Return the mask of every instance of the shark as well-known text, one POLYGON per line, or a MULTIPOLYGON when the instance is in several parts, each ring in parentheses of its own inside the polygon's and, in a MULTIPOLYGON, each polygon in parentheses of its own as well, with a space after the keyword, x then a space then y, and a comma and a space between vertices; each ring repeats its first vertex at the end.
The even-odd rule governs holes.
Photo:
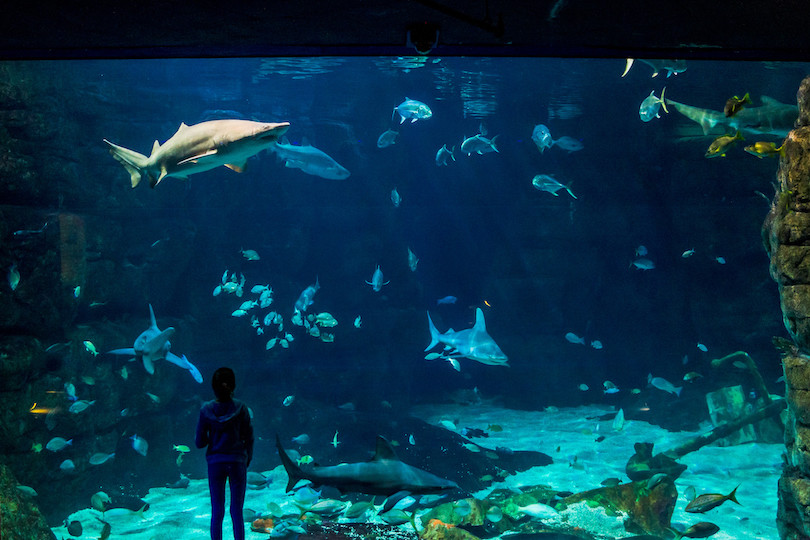
POLYGON ((746 107, 731 117, 726 117, 723 111, 699 108, 667 99, 666 103, 686 117, 700 125, 705 136, 713 127, 720 126, 726 131, 731 130, 747 132, 763 135, 769 135, 784 137, 792 130, 798 117, 798 106, 782 103, 773 98, 766 96, 761 96, 762 105, 757 107, 746 107))
POLYGON ((418 494, 438 493, 461 488, 456 483, 400 461, 397 457, 391 444, 380 435, 376 440, 376 450, 372 459, 366 462, 345 463, 334 466, 313 466, 305 471, 294 463, 282 446, 277 434, 276 445, 279 456, 288 475, 287 492, 291 491, 300 480, 309 480, 315 486, 331 486, 342 492, 356 492, 373 495, 384 495, 389 496, 402 491, 418 494))
POLYGON ((173 177, 185 180, 190 175, 210 170, 223 165, 240 173, 245 169, 247 159, 272 146, 289 128, 289 122, 267 123, 236 119, 224 119, 203 122, 189 126, 182 122, 175 134, 161 145, 155 140, 150 156, 146 156, 103 139, 112 155, 130 174, 132 188, 136 187, 144 178, 148 178, 150 186, 154 187, 167 177, 173 177))
POLYGON ((286 168, 297 168, 307 174, 318 176, 328 179, 341 180, 350 176, 350 172, 338 163, 330 156, 324 152, 312 146, 306 140, 303 145, 292 145, 285 137, 271 146, 270 150, 284 163, 286 168))
POLYGON ((169 339, 174 335, 175 330, 172 326, 161 331, 157 325, 153 309, 150 303, 149 307, 150 317, 150 326, 137 337, 132 348, 127 348, 111 350, 106 354, 133 356, 142 360, 145 369, 150 375, 154 373, 154 362, 164 359, 184 369, 188 370, 196 382, 202 383, 203 379, 199 370, 183 355, 179 357, 169 351, 170 347, 169 339))
POLYGON ((444 333, 439 333, 428 312, 428 319, 431 342, 425 349, 426 352, 439 344, 444 344, 450 351, 448 358, 455 358, 464 357, 487 365, 508 366, 508 358, 486 331, 486 326, 483 311, 477 307, 475 323, 472 328, 459 331, 455 331, 451 328, 444 333))

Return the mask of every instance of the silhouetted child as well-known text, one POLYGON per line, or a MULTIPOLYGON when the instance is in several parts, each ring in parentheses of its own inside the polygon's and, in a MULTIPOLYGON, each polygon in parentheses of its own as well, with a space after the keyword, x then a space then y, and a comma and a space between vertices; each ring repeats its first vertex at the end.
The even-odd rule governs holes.
POLYGON ((196 432, 195 444, 199 448, 207 447, 206 454, 212 510, 210 532, 212 540, 223 540, 222 528, 225 510, 225 486, 227 480, 230 484, 231 498, 230 510, 235 540, 244 540, 245 536, 243 517, 243 510, 246 488, 247 467, 252 459, 254 438, 249 410, 246 404, 232 397, 236 384, 234 371, 227 367, 221 367, 214 372, 212 379, 212 386, 216 399, 202 404, 196 432))

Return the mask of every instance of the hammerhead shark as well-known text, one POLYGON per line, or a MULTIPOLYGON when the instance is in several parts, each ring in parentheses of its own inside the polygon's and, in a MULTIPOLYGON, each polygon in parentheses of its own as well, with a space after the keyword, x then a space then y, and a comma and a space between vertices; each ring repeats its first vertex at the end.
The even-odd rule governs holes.
POLYGON ((439 333, 428 313, 428 318, 431 341, 424 351, 427 351, 441 343, 451 350, 448 358, 455 358, 462 357, 471 359, 487 365, 508 366, 508 359, 487 332, 482 308, 477 308, 474 327, 456 332, 452 328, 443 333, 439 333))
POLYGON ((414 494, 436 493, 460 488, 455 482, 445 479, 423 470, 404 463, 398 459, 391 444, 381 436, 377 436, 375 456, 368 462, 346 463, 334 466, 314 466, 304 471, 293 462, 282 446, 277 434, 276 443, 279 456, 288 475, 287 492, 291 491, 301 479, 310 480, 315 487, 324 485, 334 487, 343 493, 350 492, 389 496, 402 491, 407 491, 414 494))
POLYGON ((149 307, 150 315, 150 326, 136 338, 133 348, 129 348, 110 350, 107 354, 134 356, 136 359, 141 358, 145 369, 150 375, 154 373, 154 362, 164 359, 184 369, 188 370, 196 382, 203 383, 203 377, 197 368, 189 362, 185 355, 181 357, 169 352, 170 346, 169 338, 174 335, 175 329, 170 327, 162 331, 158 328, 151 303, 149 307))
POLYGON ((798 117, 798 106, 785 104, 767 96, 761 96, 762 105, 758 107, 747 107, 741 110, 731 117, 726 117, 723 111, 717 111, 695 107, 667 99, 666 100, 667 105, 673 106, 678 112, 700 125, 705 136, 713 127, 720 125, 724 130, 751 132, 757 134, 784 137, 792 130, 798 117))
POLYGON ((205 121, 191 126, 182 123, 175 134, 161 146, 156 139, 150 157, 104 140, 114 158, 121 163, 130 174, 132 188, 136 187, 145 176, 149 179, 150 186, 154 187, 166 177, 174 177, 186 180, 189 175, 209 170, 223 165, 237 172, 243 172, 248 158, 273 145, 289 128, 289 123, 266 123, 235 119, 205 121))

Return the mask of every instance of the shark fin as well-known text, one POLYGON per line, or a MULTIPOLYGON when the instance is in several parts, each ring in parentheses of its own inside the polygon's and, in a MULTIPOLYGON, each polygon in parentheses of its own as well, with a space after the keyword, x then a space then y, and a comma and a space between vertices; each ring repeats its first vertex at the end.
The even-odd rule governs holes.
POLYGON ((372 461, 385 460, 398 460, 394 450, 390 443, 383 437, 378 435, 376 441, 376 449, 374 457, 373 456, 372 461))
POLYGON ((150 355, 144 354, 142 357, 143 364, 145 369, 147 373, 151 375, 154 374, 154 365, 153 363, 150 355))
POLYGON ((183 165, 189 163, 197 163, 207 157, 218 154, 216 148, 208 151, 201 154, 184 159, 177 163, 177 165, 183 165))
POLYGON ((109 150, 114 159, 123 165, 131 177, 131 185, 133 189, 141 182, 148 161, 148 157, 132 150, 116 145, 105 139, 102 140, 109 146, 109 150))
POLYGON ((225 168, 226 167, 238 173, 243 173, 246 167, 246 161, 244 161, 239 164, 225 164, 225 168))
POLYGON ((117 349, 105 352, 107 353, 105 354, 124 355, 133 357, 137 355, 136 354, 133 348, 125 348, 123 349, 117 349))
POLYGON ((190 363, 185 355, 183 355, 180 357, 170 352, 166 353, 166 360, 184 369, 188 370, 196 382, 200 383, 204 382, 202 376, 198 369, 194 365, 190 363))
POLYGON ((486 332, 485 320, 483 312, 480 308, 476 308, 476 318, 475 323, 473 329, 475 331, 479 331, 486 332))
POLYGON ((151 155, 153 155, 160 149, 160 145, 158 140, 155 140, 153 146, 151 155))
POLYGON ((439 333, 434 324, 428 312, 427 311, 431 341, 429 345, 424 349, 427 351, 439 344, 439 333))
POLYGON ((301 479, 305 479, 306 477, 303 472, 290 458, 282 446, 278 434, 276 434, 276 445, 279 456, 283 466, 288 475, 288 482, 286 488, 286 492, 290 492, 301 479))
POLYGON ((178 133, 187 128, 189 127, 183 122, 181 122, 180 126, 179 126, 177 131, 178 133))
POLYGON ((155 316, 154 313, 153 308, 150 303, 149 305, 150 321, 150 328, 158 329, 155 316))
POLYGON ((168 174, 167 170, 166 169, 164 165, 161 169, 161 173, 160 173, 159 177, 155 178, 154 177, 150 175, 150 186, 153 188, 165 178, 168 174))

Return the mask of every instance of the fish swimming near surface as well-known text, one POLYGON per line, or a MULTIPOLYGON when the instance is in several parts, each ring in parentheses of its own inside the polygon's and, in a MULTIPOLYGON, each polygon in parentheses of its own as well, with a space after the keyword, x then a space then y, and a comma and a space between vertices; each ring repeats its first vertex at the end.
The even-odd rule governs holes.
POLYGON ((276 444, 279 456, 288 475, 287 493, 301 480, 309 480, 315 486, 331 486, 342 492, 356 492, 374 495, 384 495, 389 496, 401 491, 407 491, 413 494, 438 493, 460 488, 456 483, 423 470, 404 463, 398 459, 391 444, 383 437, 377 436, 375 456, 368 462, 345 463, 335 466, 313 466, 304 470, 294 463, 282 446, 277 435, 276 444))
POLYGON ((324 152, 312 146, 305 140, 302 145, 293 145, 284 137, 269 148, 280 160, 284 162, 286 168, 298 168, 305 173, 328 179, 341 180, 350 176, 350 172, 338 163, 330 156, 324 152))
MULTIPOLYGON (((653 70, 651 77, 655 77, 662 71, 666 71, 667 73, 666 77, 669 78, 670 76, 685 72, 687 68, 685 60, 643 59, 638 59, 642 62, 650 66, 653 70)), ((633 58, 626 58, 626 66, 622 76, 623 77, 629 72, 635 61, 633 58)))
POLYGON ((448 358, 457 358, 464 357, 487 365, 508 366, 508 358, 486 331, 486 326, 483 311, 477 307, 474 327, 456 332, 452 328, 443 333, 439 333, 428 313, 428 319, 431 342, 425 349, 426 352, 439 344, 443 344, 451 349, 448 358))
POLYGON ((406 97, 404 101, 399 105, 395 107, 392 114, 392 119, 396 114, 400 114, 400 124, 404 123, 407 118, 413 123, 419 120, 424 120, 432 117, 432 111, 425 103, 415 100, 410 99, 406 97))
POLYGON ((196 382, 203 383, 203 377, 197 368, 189 362, 185 355, 179 357, 169 351, 170 347, 169 339, 175 332, 173 326, 161 331, 157 325, 153 309, 150 303, 149 307, 150 317, 150 326, 136 338, 133 348, 117 349, 108 351, 107 354, 131 356, 141 359, 148 374, 154 374, 154 362, 164 359, 184 369, 188 370, 196 382))
POLYGON ((186 179, 191 175, 213 169, 220 166, 225 166, 240 173, 244 170, 247 159, 272 146, 289 128, 289 123, 264 123, 245 120, 228 119, 207 121, 190 126, 182 123, 175 134, 162 145, 156 140, 153 146, 151 155, 147 156, 112 143, 104 139, 115 159, 120 162, 131 176, 131 186, 135 188, 146 177, 153 188, 166 177, 186 179))
POLYGON ((731 117, 726 117, 724 112, 700 108, 666 99, 666 103, 684 116, 700 125, 705 135, 718 126, 725 131, 739 130, 745 132, 786 137, 789 131, 793 129, 794 124, 798 116, 798 109, 796 105, 785 104, 767 96, 761 96, 762 105, 757 107, 746 107, 731 117))

